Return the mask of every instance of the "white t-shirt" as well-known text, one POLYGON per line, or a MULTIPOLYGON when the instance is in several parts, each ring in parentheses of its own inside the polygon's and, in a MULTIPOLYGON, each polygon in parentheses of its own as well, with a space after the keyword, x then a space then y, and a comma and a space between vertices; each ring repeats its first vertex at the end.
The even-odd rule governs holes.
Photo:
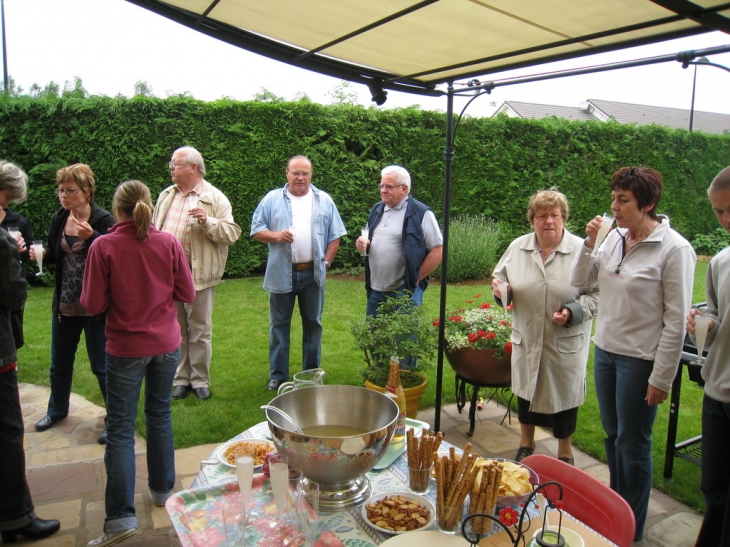
POLYGON ((292 247, 292 263, 304 263, 313 261, 312 242, 312 228, 311 223, 312 213, 313 193, 310 189, 304 196, 296 196, 286 191, 291 203, 292 209, 294 240, 292 247))

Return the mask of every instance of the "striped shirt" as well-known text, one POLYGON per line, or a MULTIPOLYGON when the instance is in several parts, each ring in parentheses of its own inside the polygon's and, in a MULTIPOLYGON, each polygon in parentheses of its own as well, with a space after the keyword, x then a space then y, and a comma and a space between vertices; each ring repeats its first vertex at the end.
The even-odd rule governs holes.
POLYGON ((191 225, 189 213, 190 210, 197 207, 198 200, 202 186, 202 181, 186 194, 176 185, 173 190, 175 191, 162 226, 159 230, 173 234, 180 242, 182 246, 189 265, 191 262, 191 225))

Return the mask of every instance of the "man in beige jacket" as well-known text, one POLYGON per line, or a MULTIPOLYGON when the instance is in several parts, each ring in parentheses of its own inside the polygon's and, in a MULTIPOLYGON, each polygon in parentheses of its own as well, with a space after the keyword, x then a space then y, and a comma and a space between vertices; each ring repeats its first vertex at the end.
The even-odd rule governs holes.
POLYGON ((160 230, 174 234, 181 242, 191 269, 196 291, 195 300, 190 304, 176 302, 182 337, 180 358, 174 381, 173 399, 182 399, 188 396, 191 390, 201 399, 207 399, 211 396, 210 387, 210 365, 212 353, 212 315, 215 287, 221 280, 226 264, 228 249, 241 235, 241 228, 233 221, 231 204, 225 195, 205 180, 205 165, 201 154, 193 147, 182 147, 175 151, 169 164, 173 185, 160 192, 153 216, 153 224, 160 230))

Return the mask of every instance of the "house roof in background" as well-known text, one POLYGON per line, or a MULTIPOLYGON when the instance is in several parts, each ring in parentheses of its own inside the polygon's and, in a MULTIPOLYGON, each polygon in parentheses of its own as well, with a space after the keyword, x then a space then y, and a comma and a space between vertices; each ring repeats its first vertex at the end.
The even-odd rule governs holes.
POLYGON ((290 0, 127 0, 186 26, 234 45, 274 59, 307 69, 356 82, 414 93, 441 95, 445 92, 433 88, 440 83, 657 42, 716 30, 730 32, 730 2, 717 0, 526 0, 290 0))
POLYGON ((594 121, 597 119, 584 108, 542 104, 513 101, 505 101, 494 114, 494 116, 504 113, 510 116, 523 118, 540 119, 553 116, 571 120, 590 121, 594 121))
MULTIPOLYGON (((607 121, 613 118, 617 123, 645 125, 655 124, 677 129, 689 129, 690 110, 626 103, 596 99, 590 99, 579 107, 570 107, 510 101, 505 101, 493 115, 503 114, 513 117, 540 119, 553 116, 570 120, 593 121, 607 121)), ((722 134, 730 131, 730 114, 695 111, 693 117, 693 130, 714 134, 722 134)))
MULTIPOLYGON (((623 124, 635 123, 639 125, 655 124, 662 125, 677 129, 689 129, 690 110, 618 102, 595 99, 590 99, 588 103, 595 106, 608 116, 623 124)), ((726 131, 730 131, 730 114, 714 113, 695 110, 693 116, 693 130, 716 134, 721 134, 726 131)))

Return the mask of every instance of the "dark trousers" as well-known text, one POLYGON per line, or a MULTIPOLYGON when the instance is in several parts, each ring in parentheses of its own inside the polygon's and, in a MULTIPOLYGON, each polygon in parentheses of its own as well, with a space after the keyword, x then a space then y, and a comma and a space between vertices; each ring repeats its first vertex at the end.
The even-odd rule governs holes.
POLYGON ((53 315, 52 320, 52 348, 50 378, 51 392, 47 413, 54 422, 68 416, 75 357, 81 333, 85 332, 86 347, 92 371, 96 376, 102 396, 106 402, 106 348, 105 319, 97 317, 70 317, 53 315))
POLYGON ((34 517, 34 510, 25 475, 25 455, 23 447, 23 435, 24 428, 19 397, 16 369, 0 374, 0 450, 2 461, 0 468, 0 513, 0 530, 12 530, 27 525, 34 517))
POLYGON ((706 511, 702 526, 695 547, 714 547, 730 545, 730 471, 727 460, 730 447, 730 404, 721 402, 705 395, 703 400, 702 427, 701 487, 706 503, 706 511))

